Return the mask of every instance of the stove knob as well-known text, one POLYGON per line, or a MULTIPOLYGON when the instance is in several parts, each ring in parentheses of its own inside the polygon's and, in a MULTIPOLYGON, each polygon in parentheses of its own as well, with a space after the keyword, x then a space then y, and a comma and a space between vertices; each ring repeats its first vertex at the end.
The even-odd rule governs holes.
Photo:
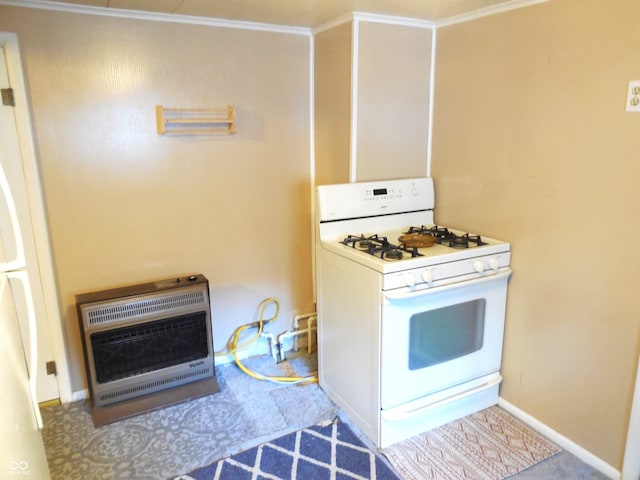
POLYGON ((484 271, 485 266, 483 261, 481 260, 475 260, 473 263, 474 270, 478 273, 483 273, 484 271))
POLYGON ((429 283, 431 283, 433 280, 433 276, 431 267, 423 271, 421 275, 424 282, 429 283))
POLYGON ((489 259, 489 266, 492 270, 497 271, 499 267, 499 263, 497 258, 493 257, 489 259))
POLYGON ((411 287, 415 286, 416 282, 416 279, 413 273, 407 271, 404 275, 404 279, 405 285, 411 287))

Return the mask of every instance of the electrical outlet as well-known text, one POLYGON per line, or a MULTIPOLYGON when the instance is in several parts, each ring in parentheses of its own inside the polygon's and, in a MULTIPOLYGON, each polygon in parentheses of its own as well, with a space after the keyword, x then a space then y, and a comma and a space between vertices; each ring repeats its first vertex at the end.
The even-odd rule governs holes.
POLYGON ((633 80, 629 82, 626 104, 626 112, 640 112, 640 80, 633 80))

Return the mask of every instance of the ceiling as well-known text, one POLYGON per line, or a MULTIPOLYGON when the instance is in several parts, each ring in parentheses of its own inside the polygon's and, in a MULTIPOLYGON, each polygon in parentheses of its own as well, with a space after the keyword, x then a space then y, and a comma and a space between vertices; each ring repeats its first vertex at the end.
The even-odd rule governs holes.
POLYGON ((435 22, 444 19, 503 4, 512 4, 518 2, 503 0, 62 0, 55 3, 62 3, 119 9, 144 11, 262 23, 287 26, 314 28, 356 12, 362 12, 392 16, 403 17, 435 22))

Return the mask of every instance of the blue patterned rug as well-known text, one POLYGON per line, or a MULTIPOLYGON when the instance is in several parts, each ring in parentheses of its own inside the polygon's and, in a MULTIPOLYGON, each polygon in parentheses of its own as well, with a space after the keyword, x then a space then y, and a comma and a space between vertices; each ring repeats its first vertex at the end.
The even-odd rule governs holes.
POLYGON ((174 480, 242 480, 246 479, 271 480, 327 480, 331 479, 340 480, 354 479, 401 480, 377 454, 365 446, 346 424, 336 419, 333 423, 326 425, 318 425, 297 431, 219 461, 213 464, 174 478, 174 480))

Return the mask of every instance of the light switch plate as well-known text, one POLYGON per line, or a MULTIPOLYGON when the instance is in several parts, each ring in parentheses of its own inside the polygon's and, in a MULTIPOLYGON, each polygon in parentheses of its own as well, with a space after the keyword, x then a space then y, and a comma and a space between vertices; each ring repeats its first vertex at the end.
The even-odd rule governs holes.
POLYGON ((640 80, 633 80, 629 82, 626 104, 626 112, 640 112, 640 80))

